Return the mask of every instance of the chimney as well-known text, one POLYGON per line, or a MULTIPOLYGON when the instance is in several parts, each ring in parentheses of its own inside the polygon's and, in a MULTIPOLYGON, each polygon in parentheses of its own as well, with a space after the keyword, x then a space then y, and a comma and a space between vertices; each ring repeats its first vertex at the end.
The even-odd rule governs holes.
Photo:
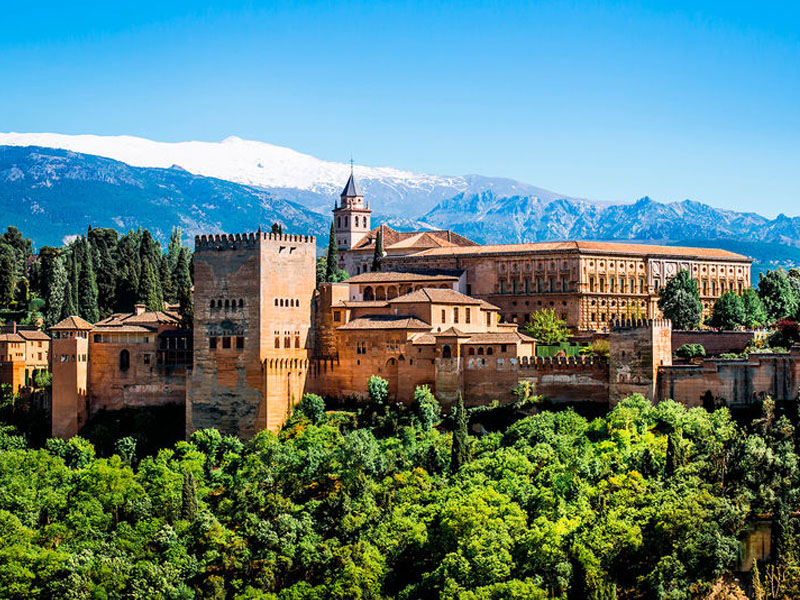
POLYGON ((138 316, 139 315, 143 314, 145 311, 145 305, 143 304, 135 304, 134 307, 134 314, 138 316))

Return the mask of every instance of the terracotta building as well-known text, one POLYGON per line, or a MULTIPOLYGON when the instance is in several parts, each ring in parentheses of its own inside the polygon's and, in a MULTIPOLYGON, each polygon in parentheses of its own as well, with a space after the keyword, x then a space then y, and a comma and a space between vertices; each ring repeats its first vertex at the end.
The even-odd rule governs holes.
POLYGON ((17 393, 24 387, 25 383, 26 367, 25 369, 26 344, 25 340, 18 333, 4 333, 0 335, 0 384, 8 386, 8 390, 13 394, 17 393))
POLYGON ((186 401, 186 370, 192 359, 191 332, 183 326, 178 314, 167 311, 146 311, 144 305, 137 305, 132 313, 116 313, 93 325, 78 317, 70 317, 52 327, 51 369, 53 376, 51 397, 52 435, 62 437, 74 436, 91 416, 102 410, 117 410, 130 407, 184 405, 186 401))
POLYGON ((7 385, 14 394, 24 389, 35 389, 37 375, 48 371, 49 365, 50 337, 34 326, 20 326, 13 322, 9 325, 4 325, 0 331, 0 385, 7 385))
POLYGON ((278 429, 304 392, 312 345, 312 307, 316 285, 315 273, 316 241, 313 236, 285 235, 259 232, 240 235, 199 236, 195 238, 194 271, 194 356, 187 397, 187 433, 199 428, 216 427, 223 431, 249 437, 261 429, 278 429))
POLYGON ((552 309, 574 329, 586 331, 605 331, 609 321, 617 319, 652 319, 661 317, 657 304, 660 289, 680 270, 688 270, 698 282, 705 317, 709 315, 715 301, 726 291, 741 292, 750 285, 750 258, 720 249, 671 247, 639 244, 580 241, 568 241, 450 248, 434 248, 402 256, 386 256, 382 262, 382 268, 393 271, 436 269, 466 272, 465 293, 488 301, 500 307, 504 321, 521 324, 527 321, 531 313, 544 309, 552 309))

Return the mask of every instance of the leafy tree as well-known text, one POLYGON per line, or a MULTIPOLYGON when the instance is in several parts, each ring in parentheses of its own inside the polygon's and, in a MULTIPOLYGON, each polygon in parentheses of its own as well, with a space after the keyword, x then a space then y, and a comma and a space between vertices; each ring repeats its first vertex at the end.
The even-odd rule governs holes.
POLYGON ((381 267, 381 261, 384 255, 383 236, 383 228, 379 227, 377 232, 375 240, 375 245, 373 258, 372 265, 372 271, 380 271, 381 267))
POLYGON ((716 301, 713 307, 711 316, 707 322, 709 326, 720 329, 729 330, 733 330, 745 324, 746 318, 743 299, 733 291, 728 291, 723 294, 716 301))
POLYGON ((332 220, 331 224, 329 238, 329 243, 326 258, 326 267, 325 282, 333 282, 337 281, 338 271, 338 244, 336 238, 334 224, 332 220))
POLYGON ((675 355, 681 358, 686 359, 698 358, 706 356, 706 349, 700 344, 687 343, 682 345, 675 350, 675 355))
POLYGON ((744 324, 747 328, 752 329, 758 328, 766 326, 769 320, 766 309, 757 291, 753 288, 748 288, 743 291, 742 298, 743 309, 745 315, 744 324))
POLYGON ((321 422, 325 412, 325 404, 323 399, 319 396, 315 394, 304 394, 304 395, 297 407, 298 412, 308 418, 314 424, 321 422))
POLYGON ((453 434, 450 469, 451 473, 455 473, 459 471, 464 464, 468 461, 468 418, 466 409, 464 405, 463 396, 459 391, 458 400, 455 409, 456 428, 453 434))
POLYGON ((699 293, 696 280, 692 278, 688 270, 680 270, 673 278, 668 281, 661 291, 658 306, 664 317, 671 320, 675 329, 694 329, 700 322, 702 315, 703 308, 699 298, 699 293))
POLYGON ((793 317, 797 311, 798 305, 798 298, 794 291, 786 273, 783 269, 778 269, 759 274, 758 294, 764 305, 769 319, 773 321, 793 317))
POLYGON ((375 375, 371 375, 368 381, 368 394, 371 402, 378 405, 383 405, 387 403, 389 396, 389 384, 387 380, 375 375))
POLYGON ((544 309, 539 311, 532 313, 530 320, 524 327, 524 331, 536 339, 543 344, 550 345, 568 341, 572 335, 564 320, 557 317, 553 309, 544 309))
POLYGON ((119 439, 115 444, 115 453, 120 456, 124 464, 131 466, 133 465, 136 458, 136 449, 137 443, 135 437, 128 436, 119 439))
POLYGON ((194 521, 197 514, 198 504, 196 484, 193 472, 188 468, 183 471, 183 482, 181 496, 181 518, 187 521, 194 521))
POLYGON ((100 320, 98 304, 98 291, 92 258, 92 253, 85 239, 82 243, 84 250, 82 254, 83 258, 83 262, 81 266, 79 278, 78 303, 78 310, 81 316, 92 324, 100 320))
POLYGON ((414 408, 421 427, 425 431, 430 431, 440 422, 441 408, 438 401, 427 385, 416 386, 414 393, 414 408))

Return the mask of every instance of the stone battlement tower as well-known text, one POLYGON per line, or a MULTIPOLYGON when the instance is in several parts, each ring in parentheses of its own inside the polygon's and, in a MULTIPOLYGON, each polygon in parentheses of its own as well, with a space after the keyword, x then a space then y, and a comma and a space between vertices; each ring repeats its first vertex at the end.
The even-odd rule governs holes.
POLYGON ((609 401, 612 406, 621 400, 637 392, 654 402, 656 398, 657 382, 659 366, 672 365, 671 321, 664 319, 623 319, 612 321, 609 328, 609 401))
POLYGON ((262 429, 277 430, 303 394, 313 338, 311 334, 312 304, 315 288, 316 239, 312 236, 263 233, 260 229, 257 233, 199 236, 195 238, 194 272, 195 278, 194 305, 194 352, 193 367, 187 383, 187 435, 196 429, 214 427, 224 433, 250 437, 262 429))

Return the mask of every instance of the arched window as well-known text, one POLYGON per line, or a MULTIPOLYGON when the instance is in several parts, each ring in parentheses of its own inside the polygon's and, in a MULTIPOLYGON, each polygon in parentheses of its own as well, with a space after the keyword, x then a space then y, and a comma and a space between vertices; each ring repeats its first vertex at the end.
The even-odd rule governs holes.
POLYGON ((447 359, 452 358, 452 353, 451 349, 449 345, 444 345, 442 348, 442 358, 447 359))
POLYGON ((484 351, 483 347, 479 347, 477 353, 479 356, 484 354, 484 351))
POLYGON ((130 366, 130 355, 128 349, 123 349, 119 355, 119 369, 122 371, 127 371, 130 366))
POLYGON ((367 286, 364 288, 363 295, 363 299, 366 301, 370 301, 374 300, 374 294, 373 290, 371 286, 367 286))
POLYGON ((468 351, 468 355, 473 356, 475 353, 475 349, 473 348, 469 348, 468 351))
POLYGON ((213 309, 215 308, 215 301, 212 299, 210 302, 210 308, 213 309))
POLYGON ((227 299, 224 300, 224 305, 225 309, 228 309, 229 307, 229 300, 227 299))
POLYGON ((491 346, 487 348, 487 355, 493 355, 493 349, 491 346))
POLYGON ((244 300, 243 299, 239 299, 238 304, 239 308, 243 308, 244 304, 244 300))

